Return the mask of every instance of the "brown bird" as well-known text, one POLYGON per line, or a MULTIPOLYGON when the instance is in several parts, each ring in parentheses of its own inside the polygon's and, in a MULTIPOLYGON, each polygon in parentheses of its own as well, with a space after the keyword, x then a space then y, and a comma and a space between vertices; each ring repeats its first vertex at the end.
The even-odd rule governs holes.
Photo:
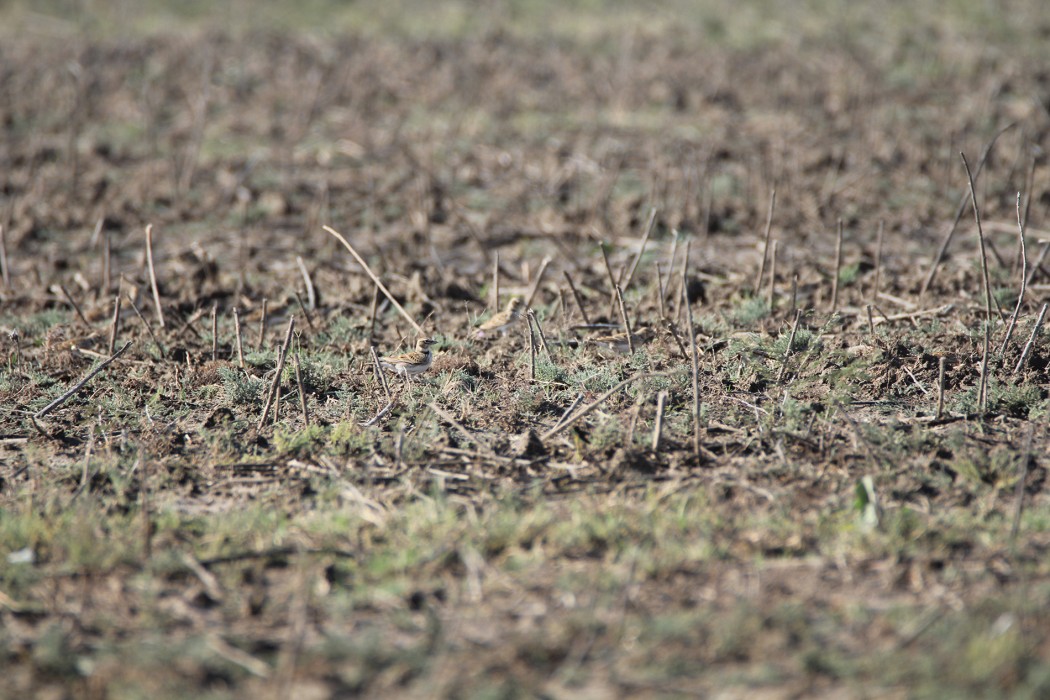
POLYGON ((477 337, 484 337, 487 332, 499 331, 502 334, 506 334, 507 330, 520 320, 521 315, 522 299, 515 297, 509 301, 506 309, 495 314, 479 326, 477 332, 477 337))
POLYGON ((401 376, 407 381, 409 377, 425 372, 432 365, 433 355, 430 347, 438 342, 430 338, 419 338, 416 343, 415 350, 401 354, 387 356, 380 358, 380 366, 401 376))
MULTIPOLYGON (((610 335, 600 336, 589 340, 596 344, 602 345, 619 353, 626 353, 630 351, 630 346, 628 342, 626 331, 621 331, 610 335)), ((654 337, 654 332, 648 327, 638 329, 632 336, 631 339, 636 349, 646 343, 654 337)))

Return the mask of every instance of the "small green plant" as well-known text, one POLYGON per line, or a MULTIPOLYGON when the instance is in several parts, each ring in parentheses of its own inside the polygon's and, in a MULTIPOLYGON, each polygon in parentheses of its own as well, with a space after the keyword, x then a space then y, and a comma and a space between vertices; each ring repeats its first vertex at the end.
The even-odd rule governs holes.
POLYGON ((236 406, 248 407, 248 408, 261 406, 266 387, 264 382, 260 379, 247 374, 235 367, 220 367, 219 372, 224 391, 230 404, 236 406))

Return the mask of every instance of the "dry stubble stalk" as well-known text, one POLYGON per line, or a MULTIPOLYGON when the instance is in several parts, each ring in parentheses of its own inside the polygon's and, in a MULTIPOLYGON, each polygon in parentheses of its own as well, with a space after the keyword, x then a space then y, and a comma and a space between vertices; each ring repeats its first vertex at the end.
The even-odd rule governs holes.
POLYGON ((775 208, 776 196, 775 188, 771 190, 770 201, 764 235, 764 243, 761 261, 754 285, 755 295, 761 288, 761 283, 765 273, 766 261, 769 252, 771 233, 771 225, 775 208))
POLYGON ((154 263, 152 240, 152 224, 146 225, 146 244, 147 262, 151 288, 155 306, 155 311, 160 329, 165 328, 165 323, 162 305, 161 304, 154 263))
POLYGON ((323 229, 340 241, 340 242, 363 268, 376 285, 391 302, 399 312, 419 334, 423 335, 425 330, 414 320, 394 297, 378 277, 371 269, 364 260, 343 236, 337 231, 329 226, 325 225, 323 229))
POLYGON ((1024 223, 1021 212, 1021 195, 1018 191, 1016 202, 1017 221, 1019 232, 1019 240, 1021 264, 1021 279, 1019 295, 1004 338, 999 350, 998 356, 1002 357, 1014 331, 1027 286, 1027 261, 1024 228, 1024 223))
POLYGON ((280 381, 289 347, 293 335, 295 318, 294 315, 289 317, 289 322, 284 342, 279 355, 273 382, 272 382, 264 408, 257 427, 260 431, 264 426, 269 414, 270 407, 275 399, 280 385, 280 381))

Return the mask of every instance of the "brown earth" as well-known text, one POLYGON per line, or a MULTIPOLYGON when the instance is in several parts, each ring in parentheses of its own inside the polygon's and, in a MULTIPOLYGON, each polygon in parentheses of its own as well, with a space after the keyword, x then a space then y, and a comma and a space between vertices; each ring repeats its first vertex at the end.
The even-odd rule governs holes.
POLYGON ((1050 74, 1033 54, 1001 48, 976 51, 957 36, 920 37, 922 27, 890 44, 837 39, 736 49, 698 46, 687 32, 574 42, 493 32, 465 39, 316 38, 288 34, 163 36, 131 40, 13 38, 0 43, 2 217, 10 282, 1 299, 6 361, 0 393, 0 505, 6 558, 20 544, 19 519, 59 520, 89 497, 103 520, 82 527, 127 547, 88 565, 57 545, 37 544, 32 573, 0 563, 0 649, 7 667, 0 694, 58 697, 273 693, 289 697, 448 695, 811 697, 902 696, 943 683, 957 692, 990 695, 1046 692, 1048 647, 1047 342, 1039 335, 1021 372, 1012 373, 1050 287, 1039 260, 1050 228, 1050 74), (540 516, 534 534, 460 533, 488 550, 436 542, 431 556, 404 568, 409 586, 385 593, 381 577, 354 568, 368 553, 427 539, 401 519, 435 499, 480 529, 540 516), (368 356, 411 345, 417 332, 381 295, 373 326, 374 283, 322 224, 342 232, 426 332, 441 340, 433 369, 404 389, 374 427, 359 427, 387 403, 368 356), (497 253, 502 297, 530 294, 548 344, 532 377, 524 324, 506 337, 475 339, 472 326, 492 305, 490 284, 497 253), (574 280, 591 323, 620 324, 599 242, 604 240, 633 324, 660 331, 640 353, 627 357, 591 347, 565 274, 574 280), (291 315, 314 433, 307 430, 290 368, 273 425, 256 426, 291 315), (978 401, 986 309, 976 230, 960 150, 974 169, 997 317, 990 333, 988 406, 978 401), (196 528, 259 507, 290 524, 292 535, 217 542, 196 528), (30 418, 106 356, 116 292, 124 303, 116 344, 132 347, 84 390, 36 422, 30 418), (1027 228, 1030 281, 1016 332, 1000 354, 1020 278, 1015 205, 1020 191, 1027 228), (692 304, 699 359, 700 432, 695 446, 683 285, 692 304), (640 376, 569 428, 546 436, 577 396, 586 404, 635 374, 640 376), (334 500, 357 519, 345 536, 302 527, 334 500), (872 475, 881 515, 874 535, 861 530, 863 477, 872 475), (776 270, 756 290, 772 191, 776 270), (151 225, 164 328, 155 312, 145 253, 145 225, 151 225), (659 390, 669 391, 661 448, 649 448, 659 390), (959 227, 929 289, 923 283, 961 206, 959 227), (661 536, 702 539, 704 553, 683 555, 661 536), (238 372, 232 310, 239 309, 247 369, 238 372), (636 272, 627 282, 652 209, 656 219, 636 272), (939 360, 944 357, 947 408, 937 417, 939 360), (704 512, 670 524, 659 504, 704 512), (557 541, 556 526, 579 517, 579 531, 557 541), (606 513, 611 531, 588 529, 606 513), (219 333, 213 359, 211 311, 219 333))

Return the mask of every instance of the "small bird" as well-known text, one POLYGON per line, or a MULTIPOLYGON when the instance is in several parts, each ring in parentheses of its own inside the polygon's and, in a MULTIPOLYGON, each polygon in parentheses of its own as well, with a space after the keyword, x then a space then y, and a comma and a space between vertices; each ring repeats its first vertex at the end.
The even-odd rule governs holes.
POLYGON ((505 335, 509 328, 519 321, 521 317, 521 310, 523 303, 519 297, 510 298, 506 309, 495 314, 479 326, 477 332, 477 337, 484 337, 486 332, 497 331, 505 335))
POLYGON ((404 378, 406 383, 410 377, 426 371, 432 365, 433 355, 430 347, 438 342, 430 338, 419 338, 416 343, 415 350, 401 354, 387 356, 380 358, 380 366, 404 378))
MULTIPOLYGON (((625 331, 621 331, 610 335, 600 336, 589 340, 596 344, 603 345, 619 353, 626 353, 630 351, 630 345, 625 331)), ((649 327, 645 327, 636 330, 632 335, 631 339, 636 349, 650 340, 654 337, 654 332, 649 327)))

